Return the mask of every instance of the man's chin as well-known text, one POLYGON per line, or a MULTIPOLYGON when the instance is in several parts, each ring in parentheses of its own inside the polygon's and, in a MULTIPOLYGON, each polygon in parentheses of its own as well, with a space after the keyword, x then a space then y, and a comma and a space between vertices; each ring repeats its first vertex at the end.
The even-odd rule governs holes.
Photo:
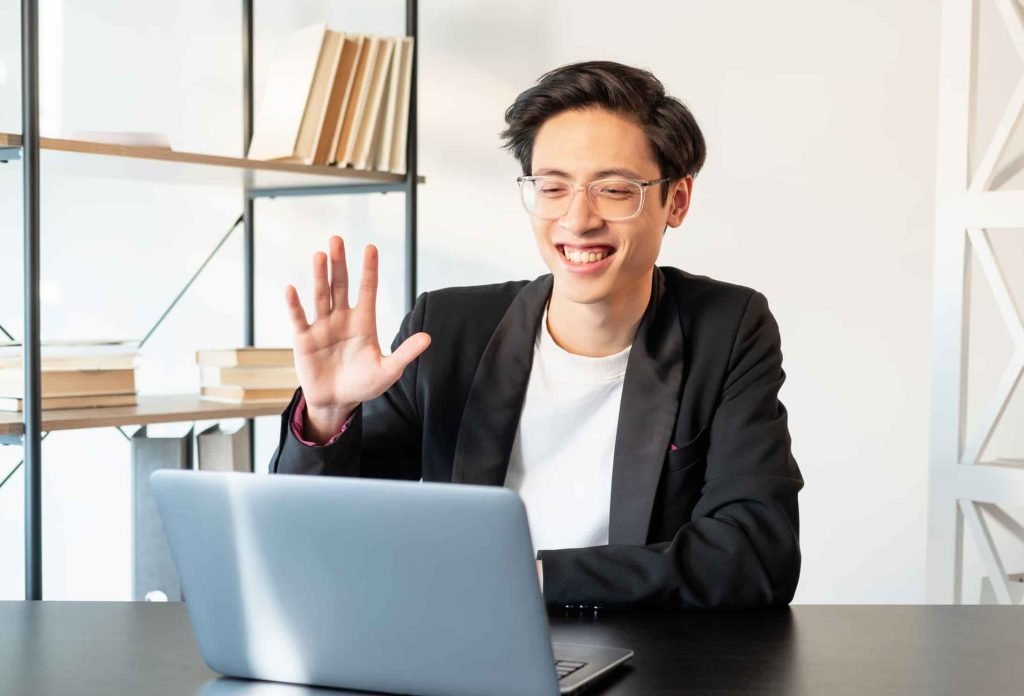
POLYGON ((553 293, 573 303, 586 305, 600 303, 608 298, 608 288, 606 282, 594 282, 598 279, 579 278, 575 277, 564 278, 556 274, 553 293))

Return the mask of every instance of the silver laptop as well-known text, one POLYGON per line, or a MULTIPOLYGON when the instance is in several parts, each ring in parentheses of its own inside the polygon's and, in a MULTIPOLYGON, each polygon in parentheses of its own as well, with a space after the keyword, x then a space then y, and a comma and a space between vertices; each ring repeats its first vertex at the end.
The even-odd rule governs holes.
POLYGON ((273 681, 425 695, 554 694, 572 692, 633 656, 630 650, 550 643, 543 598, 539 589, 525 509, 516 492, 497 487, 300 476, 161 470, 152 475, 151 484, 202 656, 211 669, 225 675, 273 681))

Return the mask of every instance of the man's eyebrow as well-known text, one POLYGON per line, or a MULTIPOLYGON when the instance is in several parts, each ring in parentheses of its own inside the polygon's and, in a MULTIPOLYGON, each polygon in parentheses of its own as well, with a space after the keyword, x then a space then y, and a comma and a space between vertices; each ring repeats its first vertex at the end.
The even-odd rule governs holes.
MULTIPOLYGON (((594 179, 598 179, 613 176, 620 176, 634 179, 643 180, 644 178, 634 170, 627 168, 612 168, 599 171, 594 174, 594 179)), ((558 169, 552 168, 544 168, 534 171, 534 176, 541 176, 545 175, 558 176, 571 179, 572 177, 568 173, 558 169)))

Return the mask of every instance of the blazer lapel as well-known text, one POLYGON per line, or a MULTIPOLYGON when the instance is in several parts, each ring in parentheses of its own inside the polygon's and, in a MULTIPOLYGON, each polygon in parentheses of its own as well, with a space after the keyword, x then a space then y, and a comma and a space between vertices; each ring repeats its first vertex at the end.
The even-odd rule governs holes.
POLYGON ((526 285, 513 300, 486 347, 474 376, 457 438, 452 475, 453 482, 503 486, 533 362, 534 346, 544 306, 550 295, 553 279, 552 275, 545 275, 526 285))
POLYGON ((677 419, 685 366, 684 343, 676 302, 665 289, 664 274, 655 266, 651 299, 642 319, 629 356, 623 387, 614 451, 609 527, 609 544, 645 545, 658 482, 677 419))

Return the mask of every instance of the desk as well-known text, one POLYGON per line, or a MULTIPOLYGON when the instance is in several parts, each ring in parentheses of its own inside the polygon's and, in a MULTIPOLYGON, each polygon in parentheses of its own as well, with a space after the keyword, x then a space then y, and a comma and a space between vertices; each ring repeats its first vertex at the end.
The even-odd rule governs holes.
MULTIPOLYGON (((796 606, 791 609, 726 613, 644 614, 634 613, 552 612, 552 638, 565 642, 588 642, 632 648, 637 652, 632 664, 586 693, 596 696, 667 694, 1017 694, 1024 693, 1024 607, 965 606, 955 607, 887 606, 796 606)), ((49 696, 53 694, 252 696, 325 696, 346 692, 218 678, 201 660, 183 603, 0 602, 0 691, 11 696, 49 696)))

